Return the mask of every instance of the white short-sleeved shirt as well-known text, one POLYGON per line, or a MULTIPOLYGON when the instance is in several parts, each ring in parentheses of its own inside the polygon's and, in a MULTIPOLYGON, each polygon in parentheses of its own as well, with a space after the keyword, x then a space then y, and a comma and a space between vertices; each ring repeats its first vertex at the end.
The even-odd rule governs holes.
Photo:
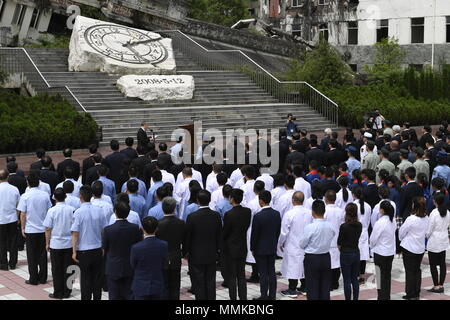
POLYGON ((47 228, 51 228, 50 249, 67 249, 72 247, 71 227, 73 222, 74 216, 74 212, 76 209, 62 202, 59 203, 56 203, 56 205, 48 210, 46 217, 43 224, 47 228))
POLYGON ((43 224, 45 219, 48 209, 52 207, 49 195, 44 191, 42 191, 37 188, 30 188, 30 190, 21 196, 17 210, 24 212, 26 216, 25 229, 25 233, 45 233, 45 228, 43 224))
POLYGON ((0 185, 0 224, 7 224, 15 222, 18 220, 17 210, 16 210, 18 203, 20 199, 20 193, 18 189, 14 186, 6 182, 2 182, 0 185))

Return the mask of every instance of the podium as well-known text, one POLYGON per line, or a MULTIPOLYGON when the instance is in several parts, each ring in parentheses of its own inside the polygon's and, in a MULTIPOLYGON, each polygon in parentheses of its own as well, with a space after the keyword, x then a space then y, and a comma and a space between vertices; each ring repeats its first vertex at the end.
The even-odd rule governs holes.
POLYGON ((185 144, 188 143, 190 144, 190 147, 186 149, 185 150, 184 148, 185 152, 189 150, 191 154, 193 154, 195 153, 194 148, 194 138, 195 140, 194 131, 194 124, 191 124, 187 125, 179 126, 178 128, 187 130, 189 133, 191 138, 189 142, 185 140, 185 144))

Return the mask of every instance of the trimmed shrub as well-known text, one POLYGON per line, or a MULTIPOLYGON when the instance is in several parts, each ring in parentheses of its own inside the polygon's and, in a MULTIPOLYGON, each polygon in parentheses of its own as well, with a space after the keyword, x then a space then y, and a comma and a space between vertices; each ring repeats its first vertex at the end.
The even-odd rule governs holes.
POLYGON ((83 148, 94 142, 97 130, 97 124, 89 114, 80 114, 65 100, 60 96, 38 95, 34 97, 23 96, 9 90, 0 89, 0 153, 7 153, 26 152, 33 151, 40 146, 47 150, 60 150, 65 147, 76 148, 83 148))

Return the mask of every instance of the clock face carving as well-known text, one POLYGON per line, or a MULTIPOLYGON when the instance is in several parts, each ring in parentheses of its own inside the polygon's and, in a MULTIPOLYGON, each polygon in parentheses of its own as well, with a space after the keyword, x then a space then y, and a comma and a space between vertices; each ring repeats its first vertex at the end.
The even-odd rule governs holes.
POLYGON ((84 37, 87 43, 96 51, 112 59, 127 63, 136 64, 150 64, 155 65, 164 61, 168 55, 167 49, 160 43, 161 37, 153 38, 146 34, 135 29, 123 26, 110 24, 98 24, 87 28, 84 33, 84 37))

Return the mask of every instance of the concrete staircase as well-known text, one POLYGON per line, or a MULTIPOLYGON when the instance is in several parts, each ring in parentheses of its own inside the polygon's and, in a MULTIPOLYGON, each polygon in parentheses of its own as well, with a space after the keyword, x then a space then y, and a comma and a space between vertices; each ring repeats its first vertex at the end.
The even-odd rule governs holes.
POLYGON ((135 99, 126 98, 117 89, 115 85, 118 76, 99 72, 68 72, 68 50, 60 49, 27 49, 28 54, 51 86, 68 86, 83 106, 103 128, 103 142, 107 143, 114 138, 122 142, 129 136, 135 137, 137 129, 143 120, 148 121, 161 142, 169 140, 173 130, 179 126, 191 124, 195 121, 203 120, 203 129, 214 128, 225 131, 227 129, 248 129, 279 128, 285 126, 285 118, 287 113, 292 113, 297 117, 301 127, 310 130, 321 130, 327 127, 335 127, 329 121, 304 104, 289 104, 281 103, 255 84, 245 75, 239 72, 223 71, 205 71, 188 58, 176 52, 177 69, 179 74, 193 75, 196 87, 193 100, 187 101, 174 101, 148 102, 135 99))

